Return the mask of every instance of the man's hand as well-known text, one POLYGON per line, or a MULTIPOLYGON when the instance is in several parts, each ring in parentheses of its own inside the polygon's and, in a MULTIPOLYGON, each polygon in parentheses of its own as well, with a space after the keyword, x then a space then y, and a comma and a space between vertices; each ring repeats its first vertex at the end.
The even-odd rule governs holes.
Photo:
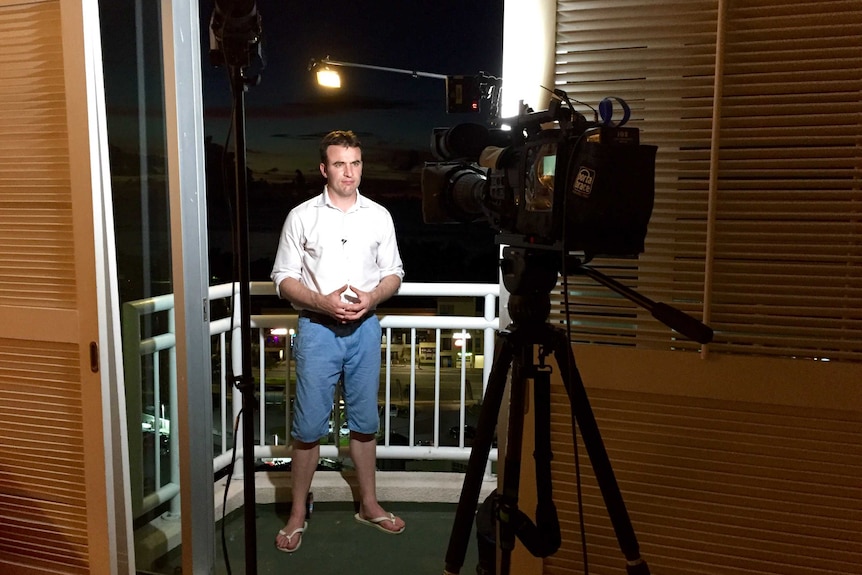
POLYGON ((349 286, 342 296, 347 305, 345 310, 348 315, 347 321, 352 321, 357 320, 367 314, 376 307, 377 302, 372 293, 363 291, 349 286))
POLYGON ((370 294, 349 286, 345 285, 325 296, 320 303, 319 307, 322 312, 332 317, 342 323, 346 323, 355 321, 361 318, 371 309, 373 309, 373 300, 370 294))
POLYGON ((345 285, 328 294, 324 295, 311 291, 294 278, 284 278, 279 287, 280 296, 306 309, 315 310, 337 320, 342 323, 352 322, 358 320, 375 309, 379 304, 388 299, 398 290, 401 282, 400 277, 396 275, 391 275, 383 278, 377 286, 369 293, 348 285, 345 285))

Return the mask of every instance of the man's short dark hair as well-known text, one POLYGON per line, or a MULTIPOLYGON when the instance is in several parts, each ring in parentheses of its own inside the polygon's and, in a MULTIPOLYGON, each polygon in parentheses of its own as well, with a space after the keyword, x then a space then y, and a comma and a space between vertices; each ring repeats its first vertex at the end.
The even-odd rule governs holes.
POLYGON ((329 133, 322 139, 319 147, 321 162, 326 166, 327 160, 326 152, 328 147, 335 145, 340 146, 362 148, 361 142, 353 131, 345 131, 337 130, 329 133))

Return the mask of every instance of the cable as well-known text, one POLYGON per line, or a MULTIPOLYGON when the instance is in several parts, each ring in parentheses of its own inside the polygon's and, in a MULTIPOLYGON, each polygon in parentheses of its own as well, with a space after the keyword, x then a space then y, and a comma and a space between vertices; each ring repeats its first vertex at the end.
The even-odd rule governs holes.
POLYGON ((593 113, 595 122, 599 123, 600 114, 597 110, 588 104, 582 101, 570 98, 566 92, 560 89, 551 89, 544 86, 540 85, 541 88, 549 92, 553 98, 565 102, 574 113, 577 113, 572 103, 572 101, 590 109, 593 113))
MULTIPOLYGON (((584 509, 582 494, 582 479, 578 448, 578 442, 577 423, 574 410, 570 410, 572 437, 576 484, 576 493, 578 504, 578 515, 584 571, 584 575, 589 575, 589 566, 585 527, 584 509)), ((567 233, 568 193, 563 193, 561 236, 562 251, 561 256, 561 273, 563 280, 563 295, 565 330, 567 343, 571 346, 572 340, 571 319, 569 301, 569 290, 567 233)), ((571 170, 574 163, 575 152, 580 144, 584 134, 581 133, 578 138, 568 159, 565 171, 567 181, 563 183, 565 191, 570 188, 571 170)), ((567 377, 572 381, 571 372, 572 366, 568 364, 568 354, 566 360, 567 377)))
POLYGON ((233 442, 231 462, 228 467, 228 472, 224 490, 222 515, 221 536, 222 549, 227 575, 231 575, 231 570, 226 537, 226 514, 228 493, 236 459, 236 438, 240 421, 243 414, 241 409, 236 418, 233 431, 233 442))
MULTIPOLYGON (((233 213, 234 208, 228 188, 228 173, 227 166, 229 158, 227 151, 233 136, 233 121, 231 121, 226 135, 222 152, 221 164, 223 201, 226 205, 229 223, 229 235, 231 239, 232 260, 230 284, 234 286, 238 273, 237 235, 233 213)), ((227 575, 232 574, 227 546, 225 526, 227 501, 231 479, 233 475, 237 451, 236 437, 243 412, 241 407, 235 419, 232 438, 232 455, 227 474, 223 497, 221 535, 222 549, 227 575)), ((232 334, 235 328, 235 296, 236 290, 232 287, 231 294, 227 308, 230 315, 230 326, 228 332, 232 334)), ((228 362, 226 380, 235 386, 236 380, 233 370, 232 362, 228 362)), ((231 107, 231 120, 236 115, 236 106, 231 107)), ((232 90, 234 84, 230 83, 232 90)))

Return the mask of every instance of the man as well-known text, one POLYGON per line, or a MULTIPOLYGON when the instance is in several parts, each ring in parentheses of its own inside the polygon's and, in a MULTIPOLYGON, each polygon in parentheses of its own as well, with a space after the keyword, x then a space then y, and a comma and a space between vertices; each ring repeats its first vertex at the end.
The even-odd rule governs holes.
POLYGON ((348 426, 350 430, 349 452, 356 468, 360 500, 356 521, 394 535, 405 530, 405 521, 383 510, 376 497, 376 436, 379 426, 377 399, 379 385, 381 329, 374 309, 397 292, 404 274, 391 216, 386 209, 358 192, 362 171, 361 143, 351 131, 334 131, 324 137, 320 145, 320 170, 327 182, 322 193, 292 209, 284 223, 271 276, 280 297, 288 300, 300 313, 295 349, 297 384, 293 423, 292 504, 289 520, 276 537, 277 549, 290 553, 299 549, 306 524, 306 499, 319 459, 319 442, 328 432, 335 386, 342 379, 348 426))

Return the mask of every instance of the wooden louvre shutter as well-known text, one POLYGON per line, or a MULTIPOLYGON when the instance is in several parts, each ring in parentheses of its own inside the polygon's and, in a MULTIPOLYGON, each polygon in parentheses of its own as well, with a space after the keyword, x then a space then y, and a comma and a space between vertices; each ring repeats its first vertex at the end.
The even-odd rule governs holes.
POLYGON ((101 375, 95 270, 94 201, 90 169, 90 134, 88 128, 86 61, 81 3, 52 1, 15 2, 0 0, 0 422, 0 573, 112 573, 110 552, 101 392, 101 375))
MULTIPOLYGON (((829 408, 771 404, 756 400, 690 396, 682 393, 589 387, 590 401, 642 555, 653 573, 665 575, 750 575, 754 574, 835 575, 860 572, 862 560, 862 508, 859 478, 862 471, 862 416, 829 408)), ((577 441, 582 485, 579 497, 566 395, 559 386, 552 396, 552 429, 554 433, 553 483, 563 542, 559 552, 544 560, 544 575, 584 573, 578 503, 583 504, 589 573, 607 575, 625 573, 625 561, 582 439, 577 441)), ((590 360, 584 370, 586 382, 602 382, 600 374, 609 368, 607 362, 590 360)), ((685 381, 695 391, 703 388, 697 381, 685 381)))

